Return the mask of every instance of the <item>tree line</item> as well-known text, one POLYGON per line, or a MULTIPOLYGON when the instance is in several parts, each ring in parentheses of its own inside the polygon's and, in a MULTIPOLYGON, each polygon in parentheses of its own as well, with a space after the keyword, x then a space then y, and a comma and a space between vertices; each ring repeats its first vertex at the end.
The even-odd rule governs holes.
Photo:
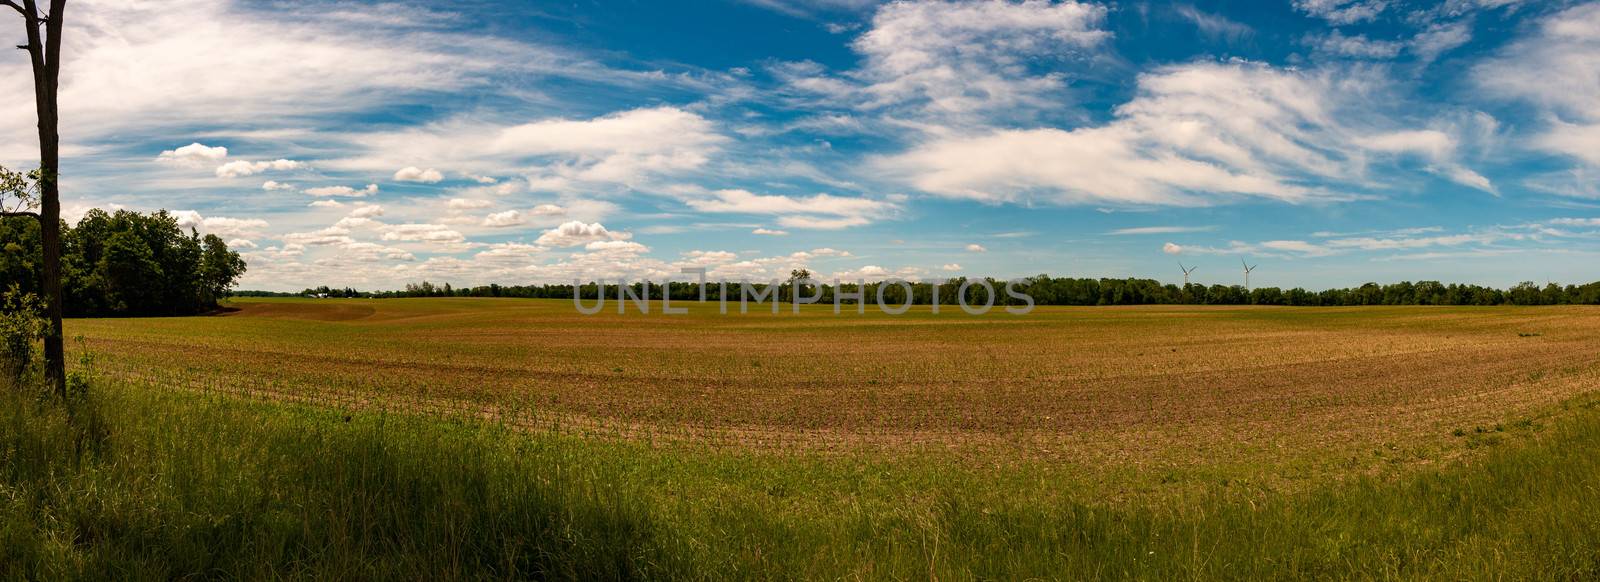
MULTIPOLYGON (((124 210, 109 213, 94 208, 73 227, 61 223, 61 283, 65 316, 155 316, 188 315, 214 310, 248 268, 245 261, 219 237, 180 228, 177 218, 164 210, 148 214, 124 210)), ((43 297, 41 222, 30 217, 8 217, 0 221, 0 274, 14 293, 43 297)))
MULTIPOLYGON (((1576 285, 1521 283, 1505 290, 1470 284, 1445 284, 1437 281, 1403 282, 1385 284, 1367 283, 1357 287, 1312 291, 1301 288, 1256 287, 1190 284, 1181 286, 1152 279, 1081 278, 1038 275, 1019 282, 1013 289, 1032 297, 1037 305, 1096 306, 1169 304, 1209 305, 1344 306, 1415 305, 1462 305, 1466 306, 1600 304, 1600 282, 1576 285)), ((575 291, 571 284, 523 285, 489 285, 461 287, 424 281, 391 291, 360 291, 350 287, 333 288, 326 286, 306 289, 299 293, 240 292, 236 295, 302 296, 332 298, 475 297, 573 299, 575 291)), ((667 284, 649 283, 649 297, 657 300, 669 291, 673 301, 694 301, 701 295, 698 283, 675 282, 667 284)), ((835 293, 855 294, 861 291, 857 284, 806 286, 801 292, 807 299, 820 293, 819 303, 832 303, 835 293)), ((898 305, 906 302, 903 286, 868 282, 865 290, 868 303, 875 301, 879 287, 883 287, 885 301, 898 305)), ((587 283, 575 290, 578 297, 594 300, 603 292, 609 300, 618 297, 618 286, 587 283)), ((937 287, 940 304, 955 305, 965 278, 955 278, 937 287)), ((911 303, 923 305, 932 304, 936 290, 930 283, 912 283, 911 303)), ((1022 303, 1005 293, 1006 280, 986 279, 996 292, 995 305, 1016 305, 1022 303)), ((975 283, 966 289, 968 304, 986 304, 986 288, 975 283)), ((793 281, 779 283, 778 296, 793 300, 793 281)), ((729 283, 728 300, 738 302, 740 290, 737 283, 729 283)), ((707 289, 707 300, 717 301, 720 289, 712 283, 707 289)), ((634 283, 631 292, 642 297, 646 283, 634 283)), ((751 283, 758 293, 765 293, 769 283, 751 283)))

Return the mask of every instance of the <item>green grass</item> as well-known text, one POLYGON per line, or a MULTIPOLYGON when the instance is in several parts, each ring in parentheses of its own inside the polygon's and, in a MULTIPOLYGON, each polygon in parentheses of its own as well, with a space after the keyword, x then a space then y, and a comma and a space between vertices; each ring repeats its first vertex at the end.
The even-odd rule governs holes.
POLYGON ((1487 452, 1396 476, 1355 477, 1292 493, 1273 493, 1219 480, 1200 493, 1128 503, 1085 496, 1096 476, 946 462, 936 455, 914 458, 766 454, 598 440, 504 428, 495 422, 440 416, 372 413, 157 390, 133 384, 103 382, 89 400, 68 406, 12 391, 0 395, 0 578, 522 578, 1017 579, 1146 578, 1500 578, 1576 579, 1600 577, 1600 411, 1589 397, 1568 401, 1558 415, 1463 431, 1487 452))

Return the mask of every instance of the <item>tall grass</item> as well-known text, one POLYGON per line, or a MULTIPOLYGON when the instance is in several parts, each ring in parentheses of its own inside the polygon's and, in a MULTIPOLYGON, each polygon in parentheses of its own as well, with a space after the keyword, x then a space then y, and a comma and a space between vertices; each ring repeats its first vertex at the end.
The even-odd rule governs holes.
POLYGON ((1559 423, 1525 423, 1481 438, 1491 450, 1471 461, 1382 480, 1356 477, 1294 494, 1244 493, 1221 481, 1200 494, 1143 502, 1113 502, 1076 496, 1073 478, 1025 469, 986 469, 938 460, 774 456, 666 448, 517 431, 489 422, 398 414, 353 414, 332 409, 245 401, 108 383, 70 405, 15 390, 0 396, 0 577, 37 579, 222 577, 631 579, 640 578, 1080 579, 1085 578, 1595 578, 1600 565, 1600 412, 1588 401, 1575 401, 1559 423))

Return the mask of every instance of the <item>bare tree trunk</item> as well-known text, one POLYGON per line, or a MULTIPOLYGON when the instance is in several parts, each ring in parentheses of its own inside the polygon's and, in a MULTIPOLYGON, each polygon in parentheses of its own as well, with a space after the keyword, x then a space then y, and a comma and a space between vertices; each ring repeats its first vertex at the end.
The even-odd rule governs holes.
POLYGON ((50 12, 43 16, 46 38, 41 39, 40 23, 41 17, 35 0, 23 0, 23 16, 26 22, 28 44, 24 47, 30 56, 34 78, 40 150, 40 212, 43 259, 43 285, 50 327, 44 340, 47 379, 59 395, 65 396, 65 362, 62 319, 63 315, 60 256, 59 147, 57 93, 60 65, 62 24, 66 0, 51 0, 50 12))

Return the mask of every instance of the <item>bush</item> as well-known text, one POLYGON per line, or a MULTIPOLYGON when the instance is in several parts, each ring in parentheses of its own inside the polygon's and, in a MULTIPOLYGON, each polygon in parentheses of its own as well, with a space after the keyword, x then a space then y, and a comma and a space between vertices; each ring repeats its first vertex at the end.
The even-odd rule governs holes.
POLYGON ((0 385, 14 388, 27 384, 41 373, 39 342, 48 328, 45 320, 41 317, 42 303, 34 294, 22 292, 14 285, 0 297, 0 385))

